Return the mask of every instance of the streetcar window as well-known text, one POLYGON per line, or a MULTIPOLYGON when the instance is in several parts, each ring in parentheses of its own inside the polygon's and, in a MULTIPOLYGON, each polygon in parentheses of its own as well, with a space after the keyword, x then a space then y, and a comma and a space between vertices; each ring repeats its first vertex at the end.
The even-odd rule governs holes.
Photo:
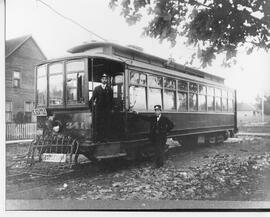
POLYGON ((222 110, 221 101, 221 97, 215 97, 216 109, 216 111, 221 111, 222 110))
POLYGON ((215 106, 214 105, 214 88, 212 87, 207 86, 207 111, 214 111, 215 106))
POLYGON ((227 98, 222 98, 222 111, 226 112, 227 110, 228 112, 228 102, 227 98))
POLYGON ((215 96, 221 97, 222 93, 221 89, 217 88, 215 88, 215 96))
POLYGON ((129 87, 130 101, 130 107, 136 110, 145 110, 146 108, 146 74, 136 71, 131 71, 130 74, 130 83, 136 85, 132 85, 129 87), (139 85, 143 85, 144 86, 139 86, 139 85))
POLYGON ((228 111, 231 112, 234 110, 234 100, 232 99, 228 99, 228 111))
POLYGON ((77 73, 73 73, 67 74, 67 103, 69 104, 73 104, 84 103, 83 85, 84 81, 84 73, 79 73, 79 72, 77 73))
POLYGON ((198 85, 195 83, 190 82, 189 85, 189 110, 192 111, 197 111, 198 109, 198 102, 197 104, 198 100, 198 85))
POLYGON ((207 110, 210 111, 214 111, 214 97, 212 96, 207 96, 207 110))
POLYGON ((130 99, 130 107, 134 109, 135 110, 145 110, 146 108, 146 87, 134 86, 133 85, 129 87, 130 99))
POLYGON ((187 91, 188 91, 188 83, 187 82, 182 80, 178 80, 178 90, 187 91))
POLYGON ((122 111, 123 109, 123 102, 124 98, 123 93, 124 93, 123 88, 123 74, 119 75, 115 75, 113 78, 112 84, 113 94, 114 101, 113 102, 114 106, 113 107, 114 111, 122 111))
POLYGON ((189 110, 192 111, 197 111, 197 99, 198 95, 194 93, 189 93, 189 110))
POLYGON ((211 95, 214 96, 214 88, 213 87, 209 87, 208 85, 207 90, 207 95, 211 95))
POLYGON ((176 108, 176 95, 175 91, 168 90, 164 90, 164 109, 167 110, 175 110, 176 108))
POLYGON ((227 99, 228 95, 227 90, 222 89, 222 98, 221 102, 222 110, 223 112, 227 112, 228 110, 228 97, 227 99))
POLYGON ((47 99, 47 80, 46 65, 43 65, 37 68, 37 105, 39 106, 46 105, 47 99))
POLYGON ((228 91, 228 98, 230 99, 234 99, 234 92, 232 91, 228 91))
POLYGON ((198 107, 199 111, 206 111, 206 95, 203 95, 199 94, 198 99, 198 107))
POLYGON ((228 96, 227 91, 223 89, 222 92, 222 96, 223 98, 227 98, 228 96))
POLYGON ((228 111, 231 112, 234 110, 234 92, 230 90, 228 92, 228 111))
POLYGON ((167 88, 175 89, 176 87, 176 81, 174 79, 168 78, 164 78, 164 87, 167 88))
POLYGON ((178 87, 177 85, 178 89, 178 109, 176 110, 181 111, 188 111, 188 92, 187 94, 188 88, 188 82, 183 80, 178 80, 178 87))
POLYGON ((83 60, 75 60, 77 61, 73 61, 67 62, 66 67, 67 74, 66 77, 66 88, 67 100, 67 104, 75 105, 76 104, 80 104, 85 102, 84 86, 85 76, 85 64, 83 60))
POLYGON ((215 107, 216 111, 221 111, 222 109, 222 103, 221 105, 222 101, 221 103, 222 90, 218 88, 215 88, 215 107))
POLYGON ((114 76, 113 81, 114 84, 122 84, 123 82, 123 75, 121 74, 122 75, 118 75, 114 76))
POLYGON ((148 75, 148 82, 149 86, 154 87, 158 87, 162 88, 162 77, 158 76, 148 75))
POLYGON ((198 85, 195 83, 190 82, 189 85, 189 91, 195 93, 199 92, 198 91, 198 85))
POLYGON ((206 94, 206 86, 202 85, 199 85, 199 94, 206 94))
POLYGON ((201 111, 206 111, 206 86, 202 85, 199 85, 198 88, 199 88, 198 103, 198 110, 201 111))
POLYGON ((158 104, 162 105, 162 77, 158 76, 150 75, 148 75, 148 83, 149 87, 148 98, 148 109, 152 111, 154 105, 158 104))
POLYGON ((52 105, 59 105, 63 104, 63 63, 56 63, 49 65, 49 76, 50 74, 49 81, 49 104, 52 105))
POLYGON ((149 92, 148 105, 149 110, 153 110, 154 106, 157 104, 162 105, 162 91, 161 89, 153 88, 149 88, 149 92))
POLYGON ((146 85, 146 74, 140 73, 141 72, 131 71, 130 74, 130 83, 134 84, 145 85, 146 85))
POLYGON ((49 67, 49 73, 50 75, 55 74, 60 74, 58 73, 62 74, 63 72, 63 63, 53 63, 55 64, 51 64, 49 67))
POLYGON ((185 92, 178 92, 178 111, 187 111, 187 93, 185 92))
POLYGON ((85 65, 84 61, 70 61, 72 62, 68 62, 66 65, 66 68, 67 72, 71 72, 84 71, 85 69, 85 65))

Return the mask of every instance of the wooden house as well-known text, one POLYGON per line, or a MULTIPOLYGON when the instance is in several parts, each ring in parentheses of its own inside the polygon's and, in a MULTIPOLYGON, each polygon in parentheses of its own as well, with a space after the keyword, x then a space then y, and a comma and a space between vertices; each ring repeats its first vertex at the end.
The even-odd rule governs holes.
POLYGON ((31 122, 33 121, 32 114, 32 108, 34 103, 35 75, 35 66, 41 61, 46 60, 46 57, 31 35, 21 37, 12 39, 6 41, 5 45, 6 49, 5 56, 5 88, 6 96, 5 100, 6 102, 6 122, 14 122, 18 123, 31 122))

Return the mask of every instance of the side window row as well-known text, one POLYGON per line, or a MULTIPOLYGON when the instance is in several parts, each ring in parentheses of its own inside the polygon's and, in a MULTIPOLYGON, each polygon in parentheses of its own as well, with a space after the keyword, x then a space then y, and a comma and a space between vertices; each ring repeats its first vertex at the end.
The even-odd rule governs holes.
POLYGON ((149 74, 137 71, 130 71, 130 78, 129 90, 130 98, 130 107, 137 110, 148 110, 152 111, 154 105, 158 104, 162 105, 163 109, 169 111, 178 111, 185 112, 189 111, 218 112, 232 112, 234 108, 234 94, 232 91, 215 87, 197 83, 184 80, 177 80, 172 78, 149 74))

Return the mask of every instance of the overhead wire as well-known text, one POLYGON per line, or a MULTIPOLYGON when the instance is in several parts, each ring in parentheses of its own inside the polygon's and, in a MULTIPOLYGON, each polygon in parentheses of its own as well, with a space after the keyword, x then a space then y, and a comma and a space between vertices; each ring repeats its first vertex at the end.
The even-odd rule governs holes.
POLYGON ((36 0, 36 1, 41 3, 47 7, 55 13, 65 19, 69 21, 83 29, 93 35, 104 41, 108 41, 106 39, 95 33, 87 28, 76 21, 62 14, 55 9, 50 5, 41 0, 36 0))

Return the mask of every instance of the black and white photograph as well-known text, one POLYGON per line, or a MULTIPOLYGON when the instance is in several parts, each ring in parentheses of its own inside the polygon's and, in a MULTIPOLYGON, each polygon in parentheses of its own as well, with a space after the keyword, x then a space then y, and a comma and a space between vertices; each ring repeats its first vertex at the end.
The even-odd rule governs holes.
POLYGON ((270 211, 270 0, 63 0, 0 0, 3 25, 3 32, 3 96, 3 139, 4 211, 151 211, 157 212, 210 211, 270 211))

